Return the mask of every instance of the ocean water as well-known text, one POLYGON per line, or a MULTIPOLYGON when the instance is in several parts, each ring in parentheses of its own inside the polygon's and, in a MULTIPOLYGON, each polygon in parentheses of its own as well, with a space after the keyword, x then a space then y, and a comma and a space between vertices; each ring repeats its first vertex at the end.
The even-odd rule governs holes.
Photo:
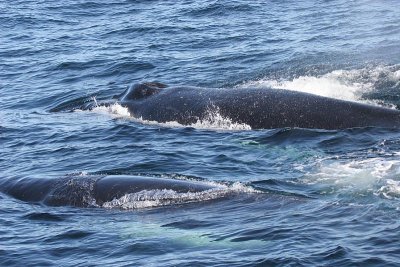
POLYGON ((0 266, 321 266, 398 266, 400 262, 400 133, 398 129, 369 127, 340 130, 289 129, 253 130, 246 125, 236 124, 212 111, 207 119, 186 127, 173 122, 162 124, 132 118, 127 110, 118 104, 108 107, 100 106, 90 111, 76 110, 64 111, 75 102, 108 98, 121 93, 131 84, 153 80, 173 85, 231 88, 281 88, 400 109, 400 2, 396 0, 346 0, 254 1, 148 1, 112 0, 82 1, 19 0, 0 2, 0 185, 23 179, 56 179, 73 176, 77 179, 105 175, 131 175, 199 181, 220 188, 210 193, 198 194, 181 194, 171 191, 143 192, 138 196, 125 196, 103 204, 85 207, 55 206, 20 200, 0 192, 0 266))

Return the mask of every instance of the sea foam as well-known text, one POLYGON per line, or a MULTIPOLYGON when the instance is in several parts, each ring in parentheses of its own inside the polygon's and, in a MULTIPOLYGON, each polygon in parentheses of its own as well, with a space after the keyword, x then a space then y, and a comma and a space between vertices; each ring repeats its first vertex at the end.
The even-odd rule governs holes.
POLYGON ((226 197, 230 195, 242 193, 260 193, 260 191, 253 189, 253 188, 239 182, 234 183, 231 185, 226 185, 214 182, 205 182, 205 184, 210 184, 216 187, 211 189, 199 192, 191 192, 179 193, 173 190, 168 189, 150 190, 144 190, 139 192, 126 194, 120 198, 116 198, 110 201, 103 203, 101 207, 108 208, 133 209, 139 209, 164 206, 178 204, 184 204, 188 203, 209 201, 226 197))
POLYGON ((400 174, 400 160, 396 159, 389 160, 384 158, 356 159, 349 161, 343 162, 339 160, 327 158, 319 160, 311 172, 306 173, 300 181, 308 185, 313 185, 318 187, 320 193, 325 195, 336 194, 342 194, 363 196, 372 195, 378 196, 384 198, 395 199, 400 199, 400 181, 398 178, 400 174))
POLYGON ((339 69, 323 74, 314 76, 308 75, 300 76, 290 79, 281 78, 279 79, 272 79, 267 77, 252 81, 247 81, 237 86, 240 88, 248 88, 252 87, 261 88, 284 89, 309 93, 337 99, 361 102, 372 104, 378 104, 374 101, 363 99, 363 95, 376 90, 380 83, 388 82, 400 84, 400 66, 394 65, 392 66, 380 66, 368 67, 360 69, 346 70, 339 69))
POLYGON ((250 126, 244 123, 238 123, 234 122, 229 118, 221 115, 218 108, 213 106, 208 109, 206 115, 203 119, 199 119, 195 122, 191 124, 187 125, 183 125, 178 122, 174 121, 170 121, 161 123, 156 121, 146 120, 141 117, 137 117, 129 112, 128 108, 122 106, 118 103, 115 103, 111 105, 99 105, 92 109, 92 112, 109 115, 115 118, 128 118, 140 123, 151 125, 155 125, 165 127, 190 127, 200 129, 225 130, 230 131, 251 130, 250 126))

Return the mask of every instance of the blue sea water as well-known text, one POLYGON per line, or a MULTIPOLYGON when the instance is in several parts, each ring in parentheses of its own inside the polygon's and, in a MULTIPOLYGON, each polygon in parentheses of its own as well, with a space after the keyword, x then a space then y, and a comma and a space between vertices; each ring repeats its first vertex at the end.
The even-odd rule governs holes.
POLYGON ((336 98, 396 108, 400 107, 400 2, 396 0, 373 0, 227 1, 146 1, 114 0, 82 1, 19 0, 0 2, 0 181, 99 175, 136 175, 200 181, 225 187, 235 193, 224 197, 196 196, 169 206, 161 199, 146 201, 127 199, 87 208, 63 206, 57 207, 18 200, 4 193, 0 195, 0 265, 5 266, 369 266, 398 266, 400 262, 400 133, 398 129, 362 128, 332 131, 304 129, 252 130, 213 113, 209 120, 186 127, 176 123, 160 124, 131 118, 122 106, 98 107, 91 111, 50 112, 86 99, 105 99, 121 93, 132 83, 155 81, 176 85, 232 88, 262 87, 291 89, 336 98))

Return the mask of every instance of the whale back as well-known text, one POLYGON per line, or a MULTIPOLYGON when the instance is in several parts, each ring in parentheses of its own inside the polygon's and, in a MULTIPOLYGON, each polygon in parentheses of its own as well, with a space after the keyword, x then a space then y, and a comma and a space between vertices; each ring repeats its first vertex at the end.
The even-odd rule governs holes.
POLYGON ((122 95, 120 99, 123 101, 126 100, 139 100, 153 95, 158 93, 163 89, 167 87, 166 85, 161 83, 155 82, 147 82, 145 83, 140 83, 131 85, 122 95))
POLYGON ((72 175, 59 178, 51 178, 31 179, 27 178, 17 179, 6 179, 0 182, 0 192, 10 195, 17 199, 28 202, 41 203, 51 206, 60 206, 64 205, 82 207, 88 207, 96 205, 102 205, 103 203, 117 199, 125 195, 148 191, 158 191, 169 190, 179 194, 206 192, 208 190, 215 189, 215 186, 200 181, 184 180, 180 180, 169 178, 163 178, 147 176, 119 175, 103 175, 75 176, 72 175))
POLYGON ((145 120, 163 123, 173 121, 183 125, 190 125, 202 120, 207 120, 216 114, 235 123, 245 124, 254 129, 267 129, 291 127, 334 130, 358 127, 400 127, 400 111, 382 107, 324 97, 307 93, 281 89, 253 88, 240 89, 236 88, 224 88, 170 87, 162 92, 160 92, 166 85, 155 83, 145 83, 132 86, 123 96, 120 103, 127 107, 133 116, 145 120))

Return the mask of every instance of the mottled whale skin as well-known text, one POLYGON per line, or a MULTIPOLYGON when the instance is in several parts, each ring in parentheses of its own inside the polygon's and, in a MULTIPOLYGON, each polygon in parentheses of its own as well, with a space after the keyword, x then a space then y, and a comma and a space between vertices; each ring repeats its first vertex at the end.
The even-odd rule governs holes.
POLYGON ((100 206, 104 203, 121 197, 127 194, 136 193, 143 191, 158 190, 172 190, 178 193, 194 193, 201 192, 216 188, 203 182, 152 177, 125 175, 109 175, 107 176, 68 176, 60 178, 51 178, 35 179, 27 178, 15 180, 3 180, 0 184, 0 191, 22 201, 34 203, 40 203, 51 206, 75 206, 79 207, 100 206))
POLYGON ((380 127, 398 128, 400 124, 400 111, 393 109, 353 102, 329 98, 301 92, 279 89, 258 88, 242 89, 235 88, 227 89, 188 87, 169 87, 160 83, 141 83, 130 86, 119 98, 119 103, 128 108, 133 117, 163 123, 171 121, 175 121, 183 125, 190 125, 200 120, 207 119, 210 113, 217 112, 224 118, 230 119, 234 123, 248 124, 252 129, 293 128, 304 128, 325 129, 329 130, 371 126, 380 127))

